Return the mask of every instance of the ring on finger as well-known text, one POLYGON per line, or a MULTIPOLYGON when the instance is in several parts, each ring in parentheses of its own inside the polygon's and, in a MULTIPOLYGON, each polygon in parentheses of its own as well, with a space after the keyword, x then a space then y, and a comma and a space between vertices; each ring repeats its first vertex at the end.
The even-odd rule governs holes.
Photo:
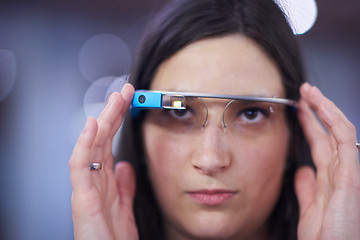
POLYGON ((100 170, 102 167, 102 163, 94 162, 90 163, 89 166, 90 170, 100 170))
POLYGON ((356 143, 356 146, 358 149, 360 153, 360 143, 356 143))

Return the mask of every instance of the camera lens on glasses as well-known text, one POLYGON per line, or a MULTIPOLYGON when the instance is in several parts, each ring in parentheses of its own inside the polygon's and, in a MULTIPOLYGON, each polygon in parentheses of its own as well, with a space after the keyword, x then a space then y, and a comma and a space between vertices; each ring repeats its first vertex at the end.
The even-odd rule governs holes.
POLYGON ((139 103, 143 104, 146 100, 146 97, 144 95, 140 95, 138 99, 139 103))

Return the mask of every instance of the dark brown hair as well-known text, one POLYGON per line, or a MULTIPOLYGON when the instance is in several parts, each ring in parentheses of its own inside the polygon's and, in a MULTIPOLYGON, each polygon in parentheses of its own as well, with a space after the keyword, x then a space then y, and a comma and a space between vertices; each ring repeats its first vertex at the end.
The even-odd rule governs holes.
MULTIPOLYGON (((151 82, 160 64, 173 55, 182 48, 198 40, 205 38, 218 37, 236 33, 247 36, 259 44, 272 58, 280 70, 287 98, 299 100, 299 87, 304 81, 304 74, 302 62, 296 41, 283 13, 273 1, 269 0, 185 0, 183 1, 174 1, 160 12, 149 27, 143 39, 135 65, 131 75, 131 82, 136 89, 148 89, 151 82)), ((164 239, 162 225, 162 213, 157 203, 148 177, 141 129, 142 119, 133 119, 129 114, 124 121, 118 159, 127 160, 135 167, 137 186, 134 208, 140 239, 164 239)), ((299 124, 296 118, 290 118, 290 113, 288 121, 292 135, 286 169, 281 194, 269 220, 269 234, 272 239, 296 239, 298 216, 298 206, 294 190, 294 175, 297 168, 305 163, 305 159, 309 159, 308 148, 299 124)))

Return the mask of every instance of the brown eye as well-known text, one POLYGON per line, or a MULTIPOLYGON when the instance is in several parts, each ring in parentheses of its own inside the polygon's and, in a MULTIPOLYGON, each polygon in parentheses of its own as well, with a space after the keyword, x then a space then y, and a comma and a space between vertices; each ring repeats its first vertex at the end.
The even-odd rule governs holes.
POLYGON ((258 115, 258 111, 255 109, 248 109, 244 111, 244 117, 249 120, 253 120, 257 118, 258 115))
POLYGON ((185 109, 178 109, 170 110, 168 111, 171 117, 177 120, 183 120, 188 121, 193 118, 194 118, 194 114, 192 110, 189 108, 185 109))
POLYGON ((266 118, 269 117, 269 113, 266 109, 260 108, 248 108, 241 110, 238 116, 239 120, 243 122, 253 123, 262 121, 266 118))
POLYGON ((187 112, 187 110, 180 109, 182 110, 172 110, 172 115, 176 116, 177 117, 181 118, 185 116, 186 116, 187 112))

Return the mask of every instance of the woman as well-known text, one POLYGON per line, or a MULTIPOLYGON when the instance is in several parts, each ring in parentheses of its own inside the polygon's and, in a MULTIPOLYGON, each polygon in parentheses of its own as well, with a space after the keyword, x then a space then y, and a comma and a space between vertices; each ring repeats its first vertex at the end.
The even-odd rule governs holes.
POLYGON ((121 92, 111 94, 104 110, 98 120, 89 118, 70 159, 71 176, 73 187, 72 201, 75 238, 80 239, 175 239, 359 239, 360 171, 355 128, 335 105, 322 95, 318 89, 305 83, 298 50, 292 33, 282 13, 272 1, 242 1, 204 0, 199 1, 181 1, 170 6, 155 20, 145 36, 135 70, 131 73, 131 81, 135 88, 161 91, 196 92, 195 97, 183 97, 189 99, 201 100, 196 103, 189 102, 187 111, 165 110, 154 110, 142 111, 138 117, 127 115, 124 123, 119 159, 125 159, 132 163, 118 162, 113 171, 112 139, 133 99, 134 89, 130 84, 125 85, 121 92), (254 104, 249 101, 209 97, 222 95, 262 97, 298 100, 297 113, 298 119, 294 117, 294 109, 281 104, 268 103, 254 104), (309 143, 316 171, 304 164, 311 164, 306 139, 309 143), (318 122, 311 108, 315 110, 327 129, 327 134, 318 122), (89 171, 89 162, 96 169, 96 163, 103 164, 101 170, 89 171), (199 93, 208 96, 199 98, 199 93))

